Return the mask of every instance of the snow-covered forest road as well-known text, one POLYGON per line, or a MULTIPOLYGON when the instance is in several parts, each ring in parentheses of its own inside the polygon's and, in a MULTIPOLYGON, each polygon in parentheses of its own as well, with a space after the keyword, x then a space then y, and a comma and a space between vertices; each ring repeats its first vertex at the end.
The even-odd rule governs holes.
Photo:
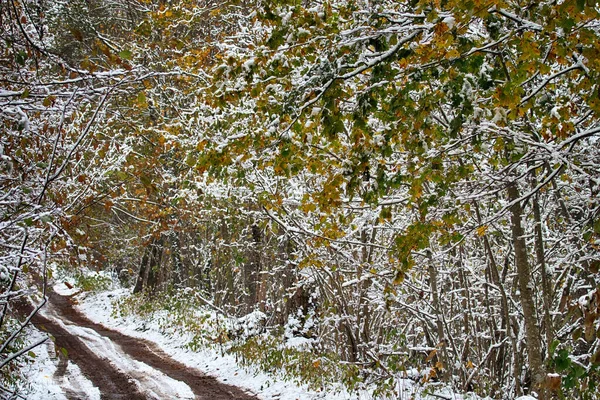
POLYGON ((600 400, 600 0, 521 1, 265 0, 224 1, 74 0, 0 0, 0 400, 65 400, 69 398, 243 398, 247 395, 274 400, 464 400, 567 399, 600 400), (19 302, 26 300, 40 308, 20 313, 19 302), (55 291, 45 303, 47 284, 55 291))
POLYGON ((172 359, 152 343, 139 339, 129 337, 104 327, 91 321, 74 308, 70 298, 51 292, 49 296, 49 306, 34 317, 34 325, 39 329, 44 330, 54 336, 57 349, 62 349, 58 367, 54 375, 54 381, 62 388, 67 399, 90 399, 89 389, 77 387, 77 379, 65 379, 68 363, 75 363, 81 372, 100 392, 101 399, 225 399, 251 399, 256 398, 235 387, 218 382, 215 378, 205 375, 197 370, 191 369, 172 359))

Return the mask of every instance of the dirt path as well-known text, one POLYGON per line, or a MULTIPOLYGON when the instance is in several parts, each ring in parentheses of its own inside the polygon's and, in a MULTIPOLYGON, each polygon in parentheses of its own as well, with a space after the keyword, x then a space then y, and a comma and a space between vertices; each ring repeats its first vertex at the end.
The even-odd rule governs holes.
MULTIPOLYGON (((93 340, 106 342, 105 346, 117 349, 136 362, 141 362, 174 380, 185 383, 192 391, 196 399, 224 400, 229 399, 258 399, 246 393, 239 388, 221 383, 214 378, 186 366, 174 360, 150 342, 124 335, 89 320, 74 308, 69 298, 50 292, 50 309, 61 321, 38 314, 34 317, 33 322, 38 328, 47 331, 55 337, 56 347, 67 349, 69 361, 74 362, 82 372, 100 391, 102 399, 111 400, 131 399, 132 400, 177 398, 164 393, 164 383, 150 380, 146 371, 124 371, 118 367, 108 358, 92 350, 90 344, 93 340), (74 334, 70 326, 85 334, 74 334), (146 388, 145 385, 153 385, 153 388, 146 388)), ((75 393, 65 393, 69 399, 84 399, 75 393)), ((66 363, 62 360, 56 373, 64 372, 66 363)))

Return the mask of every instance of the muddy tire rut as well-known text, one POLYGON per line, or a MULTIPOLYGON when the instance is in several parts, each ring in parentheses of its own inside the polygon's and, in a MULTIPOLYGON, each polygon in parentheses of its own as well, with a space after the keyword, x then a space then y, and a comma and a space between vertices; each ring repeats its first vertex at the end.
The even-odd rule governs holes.
MULTIPOLYGON (((145 364, 174 380, 185 383, 192 391, 196 399, 224 400, 229 399, 257 399, 257 397, 248 393, 237 387, 221 383, 214 378, 174 360, 151 342, 127 336, 91 321, 74 308, 70 298, 50 292, 49 297, 50 306, 64 324, 90 329, 118 346, 122 352, 134 360, 145 364)), ((136 400, 155 399, 156 395, 150 396, 136 383, 137 373, 127 373, 121 370, 107 358, 91 350, 82 338, 68 331, 61 323, 38 313, 32 321, 36 327, 49 333, 55 337, 55 346, 66 349, 69 362, 75 363, 81 371, 100 391, 102 400, 136 400)), ((59 376, 66 371, 66 362, 61 360, 55 375, 59 376)), ((86 399, 77 393, 69 392, 64 394, 71 400, 86 399)), ((29 313, 33 309, 27 306, 29 313)))

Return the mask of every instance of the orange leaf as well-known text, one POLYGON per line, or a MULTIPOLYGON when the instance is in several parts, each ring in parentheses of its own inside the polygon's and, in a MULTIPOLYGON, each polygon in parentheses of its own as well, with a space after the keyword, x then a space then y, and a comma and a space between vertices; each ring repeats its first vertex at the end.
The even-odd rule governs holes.
POLYGON ((436 354, 437 353, 437 349, 435 349, 431 351, 427 357, 425 361, 427 362, 431 361, 436 354))

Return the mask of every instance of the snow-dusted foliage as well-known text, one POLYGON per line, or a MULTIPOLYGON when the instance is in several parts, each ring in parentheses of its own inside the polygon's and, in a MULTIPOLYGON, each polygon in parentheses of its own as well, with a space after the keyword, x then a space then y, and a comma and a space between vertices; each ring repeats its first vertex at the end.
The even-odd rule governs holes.
POLYGON ((94 233, 80 219, 82 211, 102 199, 107 172, 122 167, 123 153, 116 155, 115 147, 122 149, 127 144, 117 143, 118 136, 105 125, 114 121, 115 105, 131 92, 146 74, 141 67, 135 67, 107 52, 100 52, 103 43, 85 43, 84 36, 74 42, 71 34, 79 37, 81 32, 68 30, 73 21, 60 19, 69 4, 61 2, 13 0, 0 4, 1 29, 0 34, 1 81, 0 94, 0 340, 1 397, 14 398, 18 384, 18 365, 27 360, 29 350, 47 339, 47 335, 34 342, 23 341, 23 337, 32 318, 46 302, 46 281, 49 275, 47 267, 50 261, 65 265, 100 264, 101 254, 90 252, 83 239, 94 233), (89 44, 97 53, 83 56, 77 50, 91 51, 89 44))
POLYGON ((158 292, 191 287, 207 307, 239 322, 230 332, 265 350, 280 347, 266 339, 311 341, 315 369, 334 374, 330 365, 339 365, 350 388, 372 387, 382 396, 398 396, 398 384, 407 378, 434 390, 437 386, 508 399, 523 395, 596 397, 600 360, 600 242, 599 9, 595 3, 571 0, 523 5, 519 2, 343 0, 327 1, 162 2, 98 1, 58 2, 34 19, 26 1, 2 9, 11 28, 4 31, 5 86, 0 93, 3 120, 2 157, 6 208, 1 233, 7 256, 0 275, 11 279, 34 259, 38 260, 53 234, 60 244, 50 254, 70 246, 77 249, 70 262, 114 266, 136 279, 134 291, 157 297, 158 292))
MULTIPOLYGON (((255 190, 266 232, 285 236, 298 285, 316 296, 304 307, 316 310, 319 342, 359 368, 365 378, 393 391, 395 378, 413 367, 430 370, 422 381, 443 381, 457 389, 510 398, 535 391, 542 398, 557 390, 582 395, 594 392, 600 349, 598 339, 598 148, 598 7, 572 2, 523 9, 515 2, 501 4, 370 1, 308 2, 255 2, 258 9, 246 22, 254 34, 232 37, 222 45, 221 63, 214 68, 214 93, 226 118, 199 130, 203 150, 196 166, 255 190)), ((265 263, 261 274, 270 276, 265 263)))

